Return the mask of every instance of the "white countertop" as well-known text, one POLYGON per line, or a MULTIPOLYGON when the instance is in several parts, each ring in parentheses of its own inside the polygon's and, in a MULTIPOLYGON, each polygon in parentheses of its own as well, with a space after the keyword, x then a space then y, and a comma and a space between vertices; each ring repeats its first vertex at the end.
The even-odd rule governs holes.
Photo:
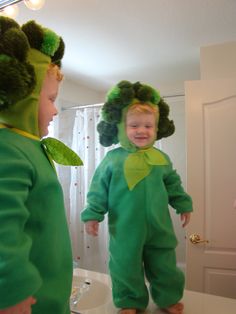
MULTIPOLYGON (((216 296, 197 292, 185 290, 184 295, 182 302, 184 303, 184 314, 236 314, 236 299, 233 299, 216 296)), ((78 307, 78 311, 73 312, 71 313, 90 314, 117 314, 118 309, 113 306, 111 295, 111 290, 107 289, 109 296, 108 294, 106 301, 102 304, 90 309, 83 310, 78 307)), ((98 281, 104 284, 108 287, 111 287, 111 284, 109 275, 90 271, 81 269, 74 269, 74 275, 93 279, 97 282, 98 281)), ((160 314, 164 312, 157 308, 155 304, 150 300, 150 304, 145 312, 145 314, 153 313, 151 314, 160 314)), ((91 301, 94 301, 95 295, 91 301)), ((95 303, 89 301, 90 304, 95 303)), ((104 291, 100 292, 104 294, 104 291)), ((101 288, 101 290, 105 290, 101 288)), ((99 296, 98 301, 99 303, 99 296)))

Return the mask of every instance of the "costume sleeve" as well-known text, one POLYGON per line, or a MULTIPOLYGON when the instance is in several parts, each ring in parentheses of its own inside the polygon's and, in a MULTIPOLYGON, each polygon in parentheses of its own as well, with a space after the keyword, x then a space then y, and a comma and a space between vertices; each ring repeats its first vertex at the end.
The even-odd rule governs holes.
POLYGON ((186 212, 190 212, 193 211, 192 200, 190 196, 185 191, 182 185, 181 179, 177 172, 173 168, 171 161, 168 167, 168 168, 169 168, 164 178, 164 181, 168 195, 169 199, 169 205, 170 205, 177 210, 176 211, 178 214, 186 212))
POLYGON ((30 214, 27 209, 27 199, 28 193, 32 186, 32 182, 34 174, 33 169, 30 163, 20 151, 13 147, 9 147, 9 145, 1 144, 0 157, 0 309, 6 308, 16 304, 24 300, 28 297, 33 295, 39 288, 41 284, 41 278, 36 268, 30 261, 31 239, 29 235, 24 231, 30 214))
POLYGON ((87 203, 85 208, 81 214, 81 220, 85 222, 91 220, 95 220, 100 222, 104 219, 104 215, 108 212, 108 196, 109 184, 111 177, 111 166, 108 155, 102 160, 102 161, 96 170, 92 179, 87 197, 87 203))

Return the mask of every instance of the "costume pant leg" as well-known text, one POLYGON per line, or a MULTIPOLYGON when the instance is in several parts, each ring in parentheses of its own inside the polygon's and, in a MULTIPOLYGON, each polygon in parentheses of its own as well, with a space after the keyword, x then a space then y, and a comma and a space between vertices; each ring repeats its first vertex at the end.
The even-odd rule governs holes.
POLYGON ((141 241, 137 241, 137 239, 133 239, 127 233, 126 236, 117 236, 115 240, 112 236, 110 239, 110 257, 109 266, 112 283, 113 303, 119 308, 132 308, 145 309, 147 306, 149 297, 147 288, 144 281, 144 271, 142 259, 143 250, 141 241))
POLYGON ((183 295, 185 281, 183 272, 176 266, 176 255, 174 249, 165 249, 161 248, 145 247, 144 252, 144 260, 145 270, 146 276, 150 284, 150 292, 154 302, 161 308, 165 308, 180 301, 183 295))

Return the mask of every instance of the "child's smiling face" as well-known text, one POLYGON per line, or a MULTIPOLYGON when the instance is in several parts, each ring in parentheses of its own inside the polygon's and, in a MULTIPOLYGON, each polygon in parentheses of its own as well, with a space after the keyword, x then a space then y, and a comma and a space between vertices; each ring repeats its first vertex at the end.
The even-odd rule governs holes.
POLYGON ((144 148, 152 146, 156 139, 157 133, 157 119, 155 114, 148 112, 128 112, 126 118, 126 133, 129 140, 135 145, 140 148, 144 148))

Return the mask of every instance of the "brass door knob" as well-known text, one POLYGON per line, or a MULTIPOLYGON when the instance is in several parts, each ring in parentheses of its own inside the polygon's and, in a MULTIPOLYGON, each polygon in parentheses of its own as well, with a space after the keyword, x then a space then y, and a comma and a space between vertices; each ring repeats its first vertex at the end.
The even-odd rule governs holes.
POLYGON ((189 238, 191 243, 193 244, 206 243, 210 243, 208 242, 210 241, 206 240, 201 239, 200 235, 196 234, 191 234, 189 238))

